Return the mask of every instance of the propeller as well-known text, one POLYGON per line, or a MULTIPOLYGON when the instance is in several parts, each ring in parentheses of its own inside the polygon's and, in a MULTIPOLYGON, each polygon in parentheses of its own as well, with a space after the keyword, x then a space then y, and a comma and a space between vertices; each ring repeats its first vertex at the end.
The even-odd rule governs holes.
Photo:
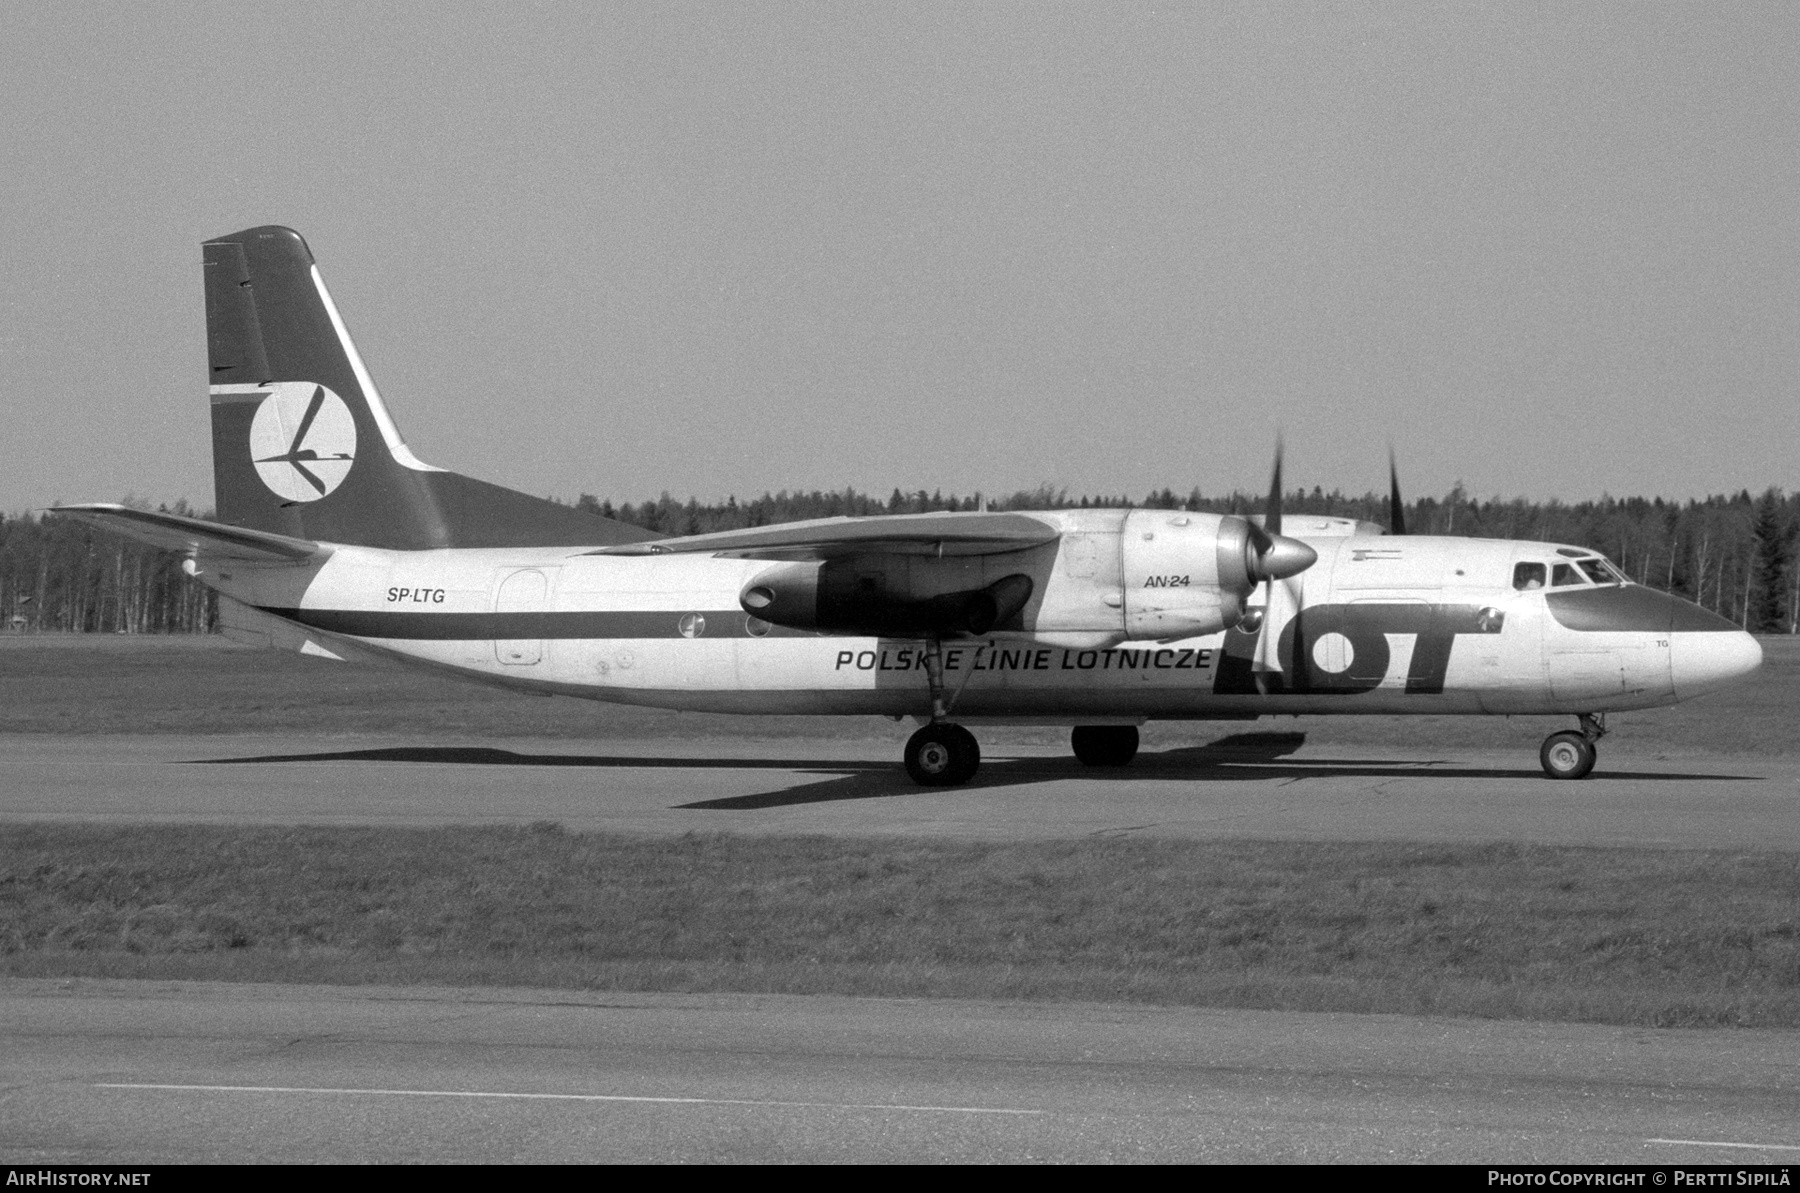
POLYGON ((1389 513, 1389 535, 1403 536, 1407 534, 1404 515, 1404 506, 1397 471, 1397 464, 1394 448, 1390 443, 1390 490, 1389 513))
POLYGON ((1278 651, 1281 632, 1299 609, 1299 595, 1291 580, 1317 561, 1317 553, 1304 543, 1281 535, 1283 494, 1282 473, 1284 446, 1282 437, 1278 434, 1268 497, 1262 527, 1250 522, 1252 545, 1256 553, 1252 574, 1264 582, 1264 606, 1252 663, 1253 671, 1279 673, 1282 669, 1278 651))
POLYGON ((1284 450, 1282 437, 1278 434, 1269 492, 1261 526, 1247 520, 1249 535, 1255 555, 1250 567, 1252 578, 1265 581, 1284 579, 1298 574, 1317 561, 1317 552, 1300 541, 1282 536, 1282 465, 1284 450))

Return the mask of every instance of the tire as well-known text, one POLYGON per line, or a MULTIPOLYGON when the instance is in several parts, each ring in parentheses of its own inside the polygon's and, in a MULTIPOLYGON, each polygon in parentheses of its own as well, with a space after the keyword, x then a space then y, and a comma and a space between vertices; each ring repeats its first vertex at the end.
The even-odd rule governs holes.
POLYGON ((1571 780, 1581 779, 1591 773, 1597 758, 1596 746, 1581 734, 1570 730, 1551 735, 1544 742, 1540 751, 1540 762, 1547 776, 1552 779, 1571 780))
POLYGON ((1139 732, 1137 726, 1077 726, 1071 732, 1071 742, 1075 756, 1084 765, 1098 767, 1122 767, 1130 763, 1139 747, 1139 732))
POLYGON ((909 739, 904 752, 905 767, 910 777, 922 786, 957 786, 968 782, 978 770, 980 759, 979 746, 973 735, 962 726, 946 723, 936 723, 921 728, 909 739))

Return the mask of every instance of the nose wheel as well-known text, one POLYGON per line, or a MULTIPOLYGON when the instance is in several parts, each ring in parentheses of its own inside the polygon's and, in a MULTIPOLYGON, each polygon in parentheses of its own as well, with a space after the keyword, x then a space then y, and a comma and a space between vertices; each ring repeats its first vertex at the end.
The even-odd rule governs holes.
POLYGON ((1547 776, 1553 779, 1574 780, 1583 778, 1591 772, 1597 760, 1597 742, 1606 732, 1603 715, 1581 714, 1581 731, 1567 731, 1555 733, 1546 738, 1540 750, 1540 762, 1547 776))
POLYGON ((927 786, 956 786, 965 783, 974 776, 980 764, 980 749, 974 736, 962 726, 945 722, 936 722, 919 729, 909 740, 905 748, 904 759, 907 772, 916 783, 927 786))

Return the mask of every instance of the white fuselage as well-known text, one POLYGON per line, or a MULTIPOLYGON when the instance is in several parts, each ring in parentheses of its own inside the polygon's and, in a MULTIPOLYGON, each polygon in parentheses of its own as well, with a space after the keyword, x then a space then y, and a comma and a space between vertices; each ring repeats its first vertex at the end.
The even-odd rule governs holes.
MULTIPOLYGON (((943 642, 944 686, 955 717, 1082 722, 1294 713, 1594 713, 1673 704, 1755 668, 1761 652, 1750 636, 1686 603, 1633 585, 1547 584, 1554 567, 1593 553, 1552 544, 1449 538, 1298 533, 1320 556, 1266 612, 1264 632, 1279 635, 1278 668, 1256 657, 1256 635, 1235 629, 1181 638, 1131 640, 1126 631, 1191 573, 1181 567, 1135 568, 1125 543, 1178 536, 1195 516, 1161 511, 1071 511, 1030 515, 1060 528, 1059 541, 981 566, 1032 575, 1036 586, 1020 630, 943 642), (1520 564, 1544 564, 1546 587, 1520 587, 1520 564)), ((816 633, 766 625, 744 611, 739 594, 771 565, 764 560, 689 554, 622 556, 561 549, 393 551, 338 545, 323 562, 286 566, 197 558, 193 571, 231 600, 224 621, 237 636, 335 658, 370 652, 521 689, 676 709, 773 713, 927 715, 931 710, 922 642, 816 633)), ((1248 595, 1253 620, 1264 611, 1266 585, 1248 595)))

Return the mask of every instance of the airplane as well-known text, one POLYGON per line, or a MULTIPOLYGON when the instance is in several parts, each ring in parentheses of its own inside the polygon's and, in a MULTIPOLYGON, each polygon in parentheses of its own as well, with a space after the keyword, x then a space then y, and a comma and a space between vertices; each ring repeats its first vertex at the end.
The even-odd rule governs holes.
POLYGON ((389 414, 301 235, 269 225, 204 242, 216 522, 95 502, 50 511, 185 553, 184 571, 219 592, 221 629, 237 640, 328 659, 397 661, 518 690, 680 710, 916 718, 903 763, 917 784, 954 787, 976 775, 981 750, 968 724, 1066 724, 1076 759, 1094 768, 1127 766, 1147 720, 1253 720, 1262 715, 1574 715, 1578 726, 1546 737, 1539 760, 1548 778, 1577 780, 1592 771, 1608 713, 1668 705, 1709 692, 1757 669, 1762 651, 1750 634, 1700 606, 1631 582, 1599 552, 1571 545, 1406 534, 1397 471, 1390 455, 1390 524, 1282 513, 1280 441, 1266 511, 1259 517, 1152 508, 963 512, 825 519, 673 538, 431 466, 412 455, 389 414))

